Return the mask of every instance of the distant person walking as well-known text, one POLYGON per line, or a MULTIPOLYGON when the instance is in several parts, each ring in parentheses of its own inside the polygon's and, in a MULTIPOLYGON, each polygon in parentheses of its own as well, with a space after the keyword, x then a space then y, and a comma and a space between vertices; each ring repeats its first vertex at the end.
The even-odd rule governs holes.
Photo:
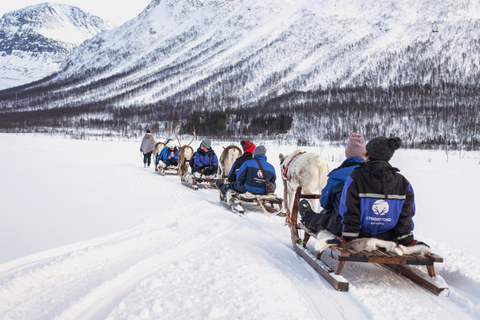
POLYGON ((154 140, 150 130, 147 130, 145 135, 143 138, 141 145, 140 150, 143 154, 143 159, 144 167, 150 166, 151 162, 151 157, 155 144, 155 140, 154 140))

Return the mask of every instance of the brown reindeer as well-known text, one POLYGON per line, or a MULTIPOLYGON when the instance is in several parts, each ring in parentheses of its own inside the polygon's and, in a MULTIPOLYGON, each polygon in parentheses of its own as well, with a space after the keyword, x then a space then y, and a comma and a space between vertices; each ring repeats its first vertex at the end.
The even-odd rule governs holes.
POLYGON ((153 152, 155 167, 155 171, 158 171, 157 164, 158 166, 157 160, 158 156, 163 148, 165 147, 169 139, 172 134, 172 128, 171 125, 168 131, 169 134, 166 139, 165 142, 157 142, 154 147, 153 152))
POLYGON ((238 147, 234 145, 230 145, 224 149, 220 157, 218 173, 219 178, 221 178, 226 184, 226 180, 231 169, 236 159, 242 155, 242 150, 238 147))
POLYGON ((177 138, 180 147, 178 153, 177 152, 179 166, 178 164, 178 173, 181 177, 185 176, 183 175, 188 172, 189 161, 193 155, 194 154, 194 150, 193 149, 190 145, 194 140, 196 136, 195 129, 196 128, 194 128, 192 140, 186 145, 182 145, 178 136, 177 131, 178 127, 178 124, 175 128, 175 135, 177 138))

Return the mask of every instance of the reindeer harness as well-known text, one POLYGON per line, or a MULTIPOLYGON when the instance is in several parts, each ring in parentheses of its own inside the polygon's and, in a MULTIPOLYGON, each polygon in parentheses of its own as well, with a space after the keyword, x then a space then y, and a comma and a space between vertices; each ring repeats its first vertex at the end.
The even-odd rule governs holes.
POLYGON ((307 152, 305 151, 300 151, 292 156, 285 166, 282 173, 283 173, 283 177, 286 181, 287 178, 288 168, 291 162, 297 157, 307 152))

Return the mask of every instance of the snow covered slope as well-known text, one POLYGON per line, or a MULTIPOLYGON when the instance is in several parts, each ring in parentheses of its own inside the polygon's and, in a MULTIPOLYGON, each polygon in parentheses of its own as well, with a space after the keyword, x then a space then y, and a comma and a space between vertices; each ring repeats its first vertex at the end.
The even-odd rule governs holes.
POLYGON ((58 85, 74 78, 75 86, 63 87, 66 93, 56 102, 50 99, 50 106, 89 101, 107 101, 119 105, 156 102, 180 103, 194 101, 207 107, 246 106, 256 103, 259 99, 299 90, 351 86, 384 86, 418 84, 441 85, 445 83, 475 84, 480 72, 480 52, 477 48, 480 37, 480 3, 467 0, 411 0, 407 1, 389 0, 382 1, 330 0, 314 1, 300 0, 205 0, 201 1, 181 0, 154 0, 139 16, 116 29, 103 33, 84 43, 64 62, 60 74, 49 83, 58 85), (89 88, 76 94, 73 87, 89 88))
MULTIPOLYGON (((152 168, 144 169, 138 150, 141 141, 84 141, 29 135, 0 134, 0 209, 0 319, 109 319, 305 319, 380 319, 471 320, 480 318, 480 257, 477 207, 480 152, 448 154, 440 151, 398 150, 390 161, 412 182, 416 195, 415 236, 431 245, 446 261, 436 264, 436 272, 450 285, 450 296, 436 296, 380 266, 347 263, 341 273, 350 280, 350 292, 337 292, 294 252, 284 218, 251 211, 244 220, 220 206, 217 192, 209 190, 194 191, 181 185, 178 177, 157 175, 152 168)), ((344 158, 344 148, 324 146, 306 150, 319 153, 329 160, 330 170, 339 165, 344 158)), ((296 146, 267 142, 267 157, 275 164, 279 152, 287 154, 295 150, 296 146)), ((223 144, 213 141, 214 150, 221 150, 223 144)), ((278 195, 283 192, 279 183, 278 195)))
POLYGON ((112 24, 72 6, 61 4, 43 3, 7 13, 0 20, 0 89, 11 87, 40 79, 56 71, 60 64, 73 49, 84 41, 105 30, 113 28, 112 24))

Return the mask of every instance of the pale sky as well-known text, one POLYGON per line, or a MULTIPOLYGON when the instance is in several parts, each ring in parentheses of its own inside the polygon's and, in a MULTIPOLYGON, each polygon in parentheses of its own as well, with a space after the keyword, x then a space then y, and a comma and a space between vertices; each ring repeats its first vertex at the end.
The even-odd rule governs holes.
POLYGON ((0 17, 4 15, 5 13, 23 8, 32 5, 46 2, 68 4, 79 8, 94 15, 98 16, 104 20, 108 20, 119 26, 125 22, 135 17, 147 7, 151 0, 58 0, 54 1, 36 0, 0 0, 0 17))

